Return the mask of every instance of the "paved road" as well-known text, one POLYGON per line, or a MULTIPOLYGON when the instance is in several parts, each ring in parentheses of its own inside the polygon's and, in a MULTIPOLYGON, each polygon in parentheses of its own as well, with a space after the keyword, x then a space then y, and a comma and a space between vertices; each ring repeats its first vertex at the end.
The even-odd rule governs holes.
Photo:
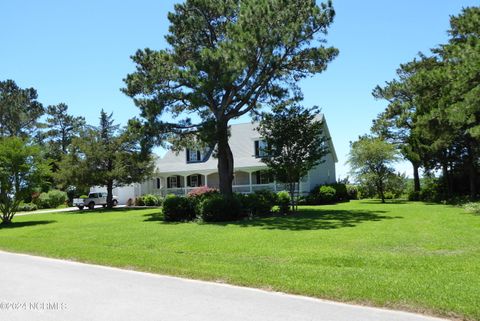
POLYGON ((130 271, 112 268, 10 253, 0 252, 0 321, 41 320, 68 320, 72 321, 83 320, 150 321, 280 321, 315 321, 319 320, 338 321, 386 320, 391 321, 425 321, 441 320, 408 313, 349 305, 303 297, 219 284, 130 271))

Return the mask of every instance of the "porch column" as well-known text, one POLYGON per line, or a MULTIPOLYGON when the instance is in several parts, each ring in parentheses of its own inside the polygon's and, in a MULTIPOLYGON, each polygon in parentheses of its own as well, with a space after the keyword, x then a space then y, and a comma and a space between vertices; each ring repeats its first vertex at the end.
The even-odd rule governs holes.
POLYGON ((252 172, 249 172, 249 188, 251 194, 253 192, 252 185, 252 172))
POLYGON ((183 183, 184 187, 184 194, 187 195, 187 176, 183 176, 184 184, 183 183))
POLYGON ((208 174, 205 174, 204 177, 205 177, 204 182, 204 186, 208 187, 208 174))

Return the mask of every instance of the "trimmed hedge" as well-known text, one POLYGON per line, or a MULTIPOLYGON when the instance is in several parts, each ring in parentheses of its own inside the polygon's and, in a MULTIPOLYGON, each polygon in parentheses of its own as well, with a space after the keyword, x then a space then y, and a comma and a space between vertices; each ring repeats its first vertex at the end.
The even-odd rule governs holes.
POLYGON ((187 196, 168 195, 163 202, 163 213, 165 221, 192 221, 196 219, 206 222, 216 222, 238 220, 246 217, 261 216, 267 216, 271 214, 273 206, 278 205, 281 213, 286 215, 290 210, 291 197, 287 191, 283 191, 276 193, 268 191, 260 191, 250 194, 234 194, 232 198, 227 198, 220 194, 217 190, 208 189, 204 189, 194 193, 192 193, 187 196))
POLYGON ((197 217, 202 220, 206 222, 216 222, 237 220, 243 217, 242 204, 238 197, 227 198, 219 194, 213 194, 209 196, 204 198, 197 206, 197 217))
POLYGON ((316 205, 329 204, 337 202, 343 202, 348 201, 351 199, 356 199, 358 194, 356 187, 352 185, 347 186, 346 184, 340 183, 333 183, 335 184, 322 185, 316 186, 305 199, 305 203, 311 205, 316 205))
POLYGON ((266 216, 270 215, 273 207, 277 202, 277 196, 275 193, 266 191, 257 191, 257 192, 240 196, 242 205, 244 212, 248 213, 248 216, 266 216))
POLYGON ((318 199, 321 204, 328 204, 333 203, 338 200, 338 199, 335 188, 331 186, 321 186, 319 189, 318 195, 318 199))
POLYGON ((147 194, 142 196, 143 201, 145 206, 160 206, 162 203, 162 201, 160 197, 156 195, 151 194, 147 194))
POLYGON ((163 213, 165 221, 190 221, 195 219, 195 208, 194 203, 191 198, 179 196, 171 195, 167 195, 163 203, 163 213))

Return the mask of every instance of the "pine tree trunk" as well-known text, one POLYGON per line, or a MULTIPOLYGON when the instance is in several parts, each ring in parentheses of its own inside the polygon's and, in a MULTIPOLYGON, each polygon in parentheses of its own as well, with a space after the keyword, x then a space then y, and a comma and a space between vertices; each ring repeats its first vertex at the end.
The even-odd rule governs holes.
POLYGON ((421 189, 419 173, 419 165, 416 163, 412 163, 413 167, 414 185, 414 192, 419 193, 421 189))
POLYGON ((381 179, 378 183, 378 193, 380 194, 381 202, 381 203, 385 203, 384 187, 383 182, 381 179))
POLYGON ((230 147, 228 141, 228 125, 225 123, 220 123, 217 128, 218 145, 217 146, 218 167, 219 181, 219 186, 220 192, 223 196, 228 197, 232 197, 233 193, 232 182, 233 184, 233 172, 234 164, 233 155, 230 147))
POLYGON ((468 149, 468 168, 469 186, 470 196, 471 200, 475 200, 477 196, 477 170, 475 164, 475 160, 476 158, 473 152, 473 149, 469 144, 468 149))
POLYGON ((446 187, 445 185, 444 194, 445 194, 443 198, 446 199, 450 199, 448 198, 452 197, 453 192, 451 180, 450 175, 448 168, 448 164, 444 163, 442 165, 442 175, 444 179, 445 183, 446 187))
POLYGON ((113 208, 113 181, 109 180, 107 184, 107 208, 109 208, 109 209, 113 208))

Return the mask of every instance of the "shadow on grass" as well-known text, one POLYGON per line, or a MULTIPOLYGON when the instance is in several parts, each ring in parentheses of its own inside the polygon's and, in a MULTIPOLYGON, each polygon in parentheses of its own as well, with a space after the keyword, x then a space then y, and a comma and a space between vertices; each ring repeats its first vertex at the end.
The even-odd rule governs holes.
POLYGON ((286 216, 262 218, 245 221, 222 223, 217 223, 221 225, 234 224, 244 227, 261 227, 262 229, 277 230, 290 230, 294 231, 311 230, 326 230, 350 227, 354 227, 359 224, 370 221, 371 222, 404 218, 399 216, 388 216, 382 215, 386 211, 356 210, 320 210, 306 210, 286 216))
MULTIPOLYGON (((404 218, 400 216, 389 216, 383 215, 387 211, 357 210, 337 210, 312 209, 308 210, 301 210, 300 212, 286 216, 275 216, 245 220, 225 222, 205 223, 205 224, 221 226, 234 225, 242 227, 259 227, 263 229, 274 230, 289 230, 293 231, 312 230, 326 230, 350 227, 353 227, 364 222, 371 222, 404 218)), ((164 222, 162 216, 149 213, 144 215, 146 217, 145 222, 160 222, 166 224, 182 224, 182 222, 164 222)))
POLYGON ((360 203, 363 204, 375 204, 380 205, 399 204, 405 204, 410 203, 409 201, 401 199, 386 200, 385 203, 381 203, 381 200, 371 199, 367 200, 360 200, 360 203))
POLYGON ((32 221, 18 222, 14 221, 8 224, 0 224, 0 230, 2 229, 6 229, 17 228, 33 226, 38 225, 43 225, 52 223, 56 223, 58 221, 52 220, 42 220, 40 221, 32 221))
POLYGON ((115 213, 122 212, 129 212, 143 210, 151 209, 155 209, 155 207, 123 207, 119 208, 114 208, 110 209, 106 208, 96 208, 92 210, 87 209, 81 210, 77 210, 69 212, 65 212, 63 213, 74 214, 82 214, 103 213, 108 213, 117 212, 115 213))
POLYGON ((182 223, 180 222, 164 222, 163 217, 163 215, 161 211, 158 211, 160 212, 146 214, 142 216, 146 217, 144 221, 147 222, 161 222, 170 224, 171 223, 182 223))

